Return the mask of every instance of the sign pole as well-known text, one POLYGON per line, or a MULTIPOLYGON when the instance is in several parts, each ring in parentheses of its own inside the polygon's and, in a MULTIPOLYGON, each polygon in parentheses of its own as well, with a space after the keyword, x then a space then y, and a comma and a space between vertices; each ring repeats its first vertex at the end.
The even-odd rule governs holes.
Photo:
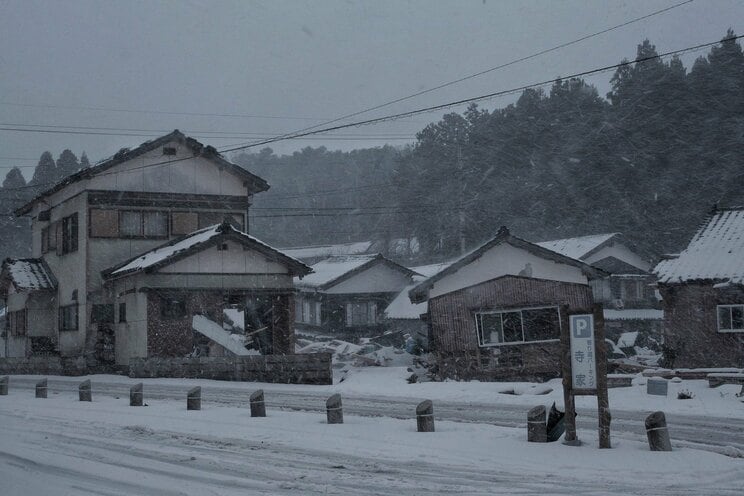
POLYGON ((610 432, 611 412, 610 414, 607 381, 607 348, 605 340, 605 335, 603 309, 601 304, 594 304, 593 311, 595 326, 595 342, 597 362, 597 391, 598 411, 599 433, 599 449, 607 449, 611 448, 610 432))
POLYGON ((568 305, 564 305, 560 306, 561 336, 560 340, 561 346, 562 380, 564 396, 565 414, 565 433, 564 440, 565 444, 574 445, 581 444, 577 437, 576 424, 576 414, 572 383, 570 348, 570 326, 568 312, 568 305))

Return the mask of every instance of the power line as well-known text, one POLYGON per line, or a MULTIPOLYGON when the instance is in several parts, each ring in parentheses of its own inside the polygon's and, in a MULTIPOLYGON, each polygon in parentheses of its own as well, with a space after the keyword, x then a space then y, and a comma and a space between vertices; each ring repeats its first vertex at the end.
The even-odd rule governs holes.
POLYGON ((353 127, 358 127, 393 120, 461 105, 468 103, 505 96, 510 94, 554 83, 560 80, 565 80, 593 75, 619 68, 671 56, 703 49, 717 44, 723 41, 732 41, 741 39, 744 35, 740 35, 722 40, 701 44, 656 55, 619 63, 539 82, 468 98, 391 115, 299 133, 290 135, 278 136, 274 138, 227 149, 219 150, 223 153, 235 151, 306 136, 353 127))
POLYGON ((281 135, 282 138, 286 138, 295 134, 301 133, 373 111, 435 91, 471 79, 547 54, 592 38, 649 18, 664 13, 693 2, 695 0, 687 0, 673 5, 630 20, 620 24, 598 31, 571 41, 560 44, 550 48, 542 50, 527 56, 521 57, 499 65, 448 82, 442 83, 433 87, 371 107, 345 115, 289 133, 281 135))

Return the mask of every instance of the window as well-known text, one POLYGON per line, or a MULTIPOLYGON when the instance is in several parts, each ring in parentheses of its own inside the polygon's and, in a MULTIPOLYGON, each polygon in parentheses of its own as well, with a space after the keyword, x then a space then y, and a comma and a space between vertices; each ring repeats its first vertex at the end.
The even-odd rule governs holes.
POLYGON ((90 237, 114 238, 119 236, 119 214, 117 210, 90 209, 90 237))
POLYGON ((168 236, 168 216, 167 212, 159 211, 121 211, 119 214, 119 236, 127 238, 135 237, 158 238, 163 238, 168 236))
POLYGON ((49 226, 42 229, 41 234, 41 245, 42 253, 48 253, 50 250, 50 232, 51 228, 49 226))
POLYGON ((740 304, 738 305, 718 305, 717 309, 718 319, 718 332, 744 332, 744 304, 740 304))
POLYGON ((295 311, 296 309, 295 321, 298 322, 314 325, 320 325, 321 321, 320 315, 321 303, 316 301, 300 297, 295 298, 295 311))
POLYGON ((172 217, 171 230, 173 235, 183 235, 192 233, 198 229, 198 214, 195 212, 173 212, 172 217))
POLYGON ((167 212, 155 211, 145 211, 143 214, 143 220, 144 224, 143 229, 145 237, 168 237, 168 216, 167 212))
POLYGON ((61 251, 63 254, 77 251, 78 247, 78 215, 76 213, 64 218, 63 218, 61 223, 62 241, 61 251))
POLYGON ((93 323, 114 323, 114 304, 94 304, 92 308, 91 321, 93 323))
POLYGON ((163 147, 163 155, 167 155, 171 156, 176 155, 176 153, 177 151, 175 147, 163 147))
POLYGON ((171 298, 161 298, 160 309, 161 318, 168 320, 183 319, 186 315, 186 303, 183 299, 171 298))
POLYGON ((377 304, 374 302, 355 302, 346 304, 346 327, 366 325, 373 325, 377 323, 377 304))
POLYGON ((11 335, 16 336, 25 336, 27 332, 27 313, 26 309, 21 309, 23 310, 12 311, 8 313, 8 325, 11 335))
POLYGON ((513 310, 476 313, 475 317, 478 340, 480 346, 493 346, 497 345, 555 340, 560 339, 560 319, 557 307, 538 307, 513 310))
POLYGON ((644 284, 642 280, 634 279, 625 279, 621 281, 621 298, 625 300, 635 300, 642 299, 644 294, 644 284))
POLYGON ((119 314, 118 319, 119 323, 123 323, 127 322, 126 313, 126 303, 123 302, 119 304, 119 314))
POLYGON ((59 331, 76 331, 78 328, 78 305, 76 304, 64 306, 59 308, 59 331))
POLYGON ((123 237, 142 237, 142 213, 138 211, 121 211, 119 214, 119 234, 123 237))

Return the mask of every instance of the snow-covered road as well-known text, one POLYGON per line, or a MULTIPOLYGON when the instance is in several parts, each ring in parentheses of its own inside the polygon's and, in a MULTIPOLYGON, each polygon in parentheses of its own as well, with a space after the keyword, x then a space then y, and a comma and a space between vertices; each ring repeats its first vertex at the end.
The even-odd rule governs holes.
MULTIPOLYGON (((325 401, 333 389, 329 387, 297 386, 188 380, 183 380, 145 380, 145 398, 155 400, 184 398, 189 385, 203 385, 203 401, 205 405, 246 406, 251 392, 259 387, 265 389, 267 408, 274 409, 314 412, 324 412, 325 401)), ((739 415, 726 418, 707 415, 666 412, 674 447, 692 447, 725 454, 744 457, 744 403, 738 403, 742 407, 739 415)), ((434 400, 436 419, 458 422, 485 423, 499 426, 520 428, 526 426, 526 412, 532 405, 456 400, 440 398, 434 400)), ((383 416, 400 419, 413 418, 416 404, 426 397, 405 397, 370 394, 362 389, 357 392, 346 390, 342 392, 345 413, 371 417, 383 416)), ((612 438, 645 441, 644 418, 650 411, 629 403, 625 411, 620 405, 612 404, 612 438)), ((92 376, 94 395, 105 395, 111 397, 127 397, 129 385, 137 381, 124 377, 92 376)), ((79 378, 57 377, 50 379, 50 391, 57 393, 76 394, 79 378)), ((597 429, 596 408, 579 408, 577 421, 580 429, 591 431, 597 429)), ((31 394, 37 379, 33 377, 15 376, 12 380, 13 387, 25 389, 31 394)), ((535 405, 541 403, 539 396, 534 396, 535 405)))
MULTIPOLYGON (((268 418, 252 419, 245 407, 245 389, 224 388, 211 399, 205 394, 203 411, 187 413, 181 387, 177 399, 158 398, 175 392, 176 387, 147 387, 149 407, 129 408, 126 395, 116 398, 99 390, 92 403, 79 403, 72 388, 63 391, 61 382, 53 384, 55 393, 45 400, 37 399, 15 379, 16 388, 0 400, 0 491, 4 496, 69 495, 96 494, 106 495, 361 494, 575 494, 739 495, 744 484, 744 460, 684 448, 670 453, 650 453, 643 443, 619 439, 614 450, 598 450, 593 432, 581 432, 587 443, 577 449, 560 444, 532 445, 525 442, 523 429, 506 428, 478 422, 454 422, 438 420, 436 434, 415 433, 415 421, 383 417, 364 417, 347 414, 345 425, 327 426, 322 413, 269 410, 268 418)), ((313 393, 304 397, 286 394, 286 402, 312 402, 313 393)), ((377 409, 391 406, 380 401, 377 409)), ((122 392, 121 384, 110 385, 122 392)))

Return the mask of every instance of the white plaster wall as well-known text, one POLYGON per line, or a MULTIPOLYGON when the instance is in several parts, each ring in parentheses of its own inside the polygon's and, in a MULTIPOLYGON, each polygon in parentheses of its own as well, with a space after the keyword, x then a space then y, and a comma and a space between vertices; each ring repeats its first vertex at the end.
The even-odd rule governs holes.
POLYGON ((50 222, 40 222, 34 218, 32 226, 34 230, 34 244, 38 243, 38 252, 44 259, 50 267, 58 282, 58 295, 48 295, 49 298, 57 297, 53 309, 53 320, 52 324, 57 330, 58 324, 57 314, 59 306, 63 306, 75 303, 72 297, 73 291, 77 290, 77 298, 79 318, 77 331, 66 331, 59 333, 59 345, 60 353, 64 356, 78 355, 82 352, 85 340, 87 295, 86 286, 86 266, 87 234, 87 195, 84 193, 68 199, 57 205, 52 202, 50 222), (75 252, 59 255, 54 251, 41 255, 40 236, 41 229, 76 212, 78 213, 78 248, 75 252))
POLYGON ((232 241, 227 241, 228 250, 220 250, 215 246, 199 252, 160 269, 164 273, 221 273, 244 274, 288 274, 288 268, 282 264, 268 260, 261 254, 252 250, 247 250, 241 245, 232 241))
POLYGON ((191 149, 174 141, 164 146, 177 148, 176 156, 164 156, 161 147, 131 160, 113 167, 103 174, 96 176, 90 180, 89 189, 127 191, 230 195, 245 196, 247 192, 242 180, 232 172, 204 158, 194 157, 191 149), (174 160, 180 160, 172 163, 161 163, 174 160))
POLYGON ((336 285, 324 291, 324 293, 333 294, 348 294, 394 292, 400 291, 411 283, 411 278, 405 274, 383 263, 379 263, 364 271, 360 272, 336 285))
MULTIPOLYGON (((118 365, 127 365, 130 358, 147 357, 147 294, 142 292, 136 292, 124 295, 116 299, 115 308, 115 318, 116 322, 115 331, 115 360, 118 365), (118 305, 122 302, 126 303, 127 323, 118 323, 118 305)), ((125 290, 124 284, 116 284, 116 290, 125 290)))
POLYGON ((525 267, 528 262, 531 266, 533 278, 584 284, 588 284, 588 280, 578 267, 554 262, 537 256, 525 250, 506 243, 502 243, 493 247, 471 263, 435 282, 429 293, 429 298, 431 298, 477 284, 506 275, 518 275, 525 267))
POLYGON ((618 259, 648 272, 651 268, 651 264, 647 261, 646 261, 626 246, 621 243, 613 242, 612 245, 604 247, 583 260, 590 264, 610 256, 618 259))

